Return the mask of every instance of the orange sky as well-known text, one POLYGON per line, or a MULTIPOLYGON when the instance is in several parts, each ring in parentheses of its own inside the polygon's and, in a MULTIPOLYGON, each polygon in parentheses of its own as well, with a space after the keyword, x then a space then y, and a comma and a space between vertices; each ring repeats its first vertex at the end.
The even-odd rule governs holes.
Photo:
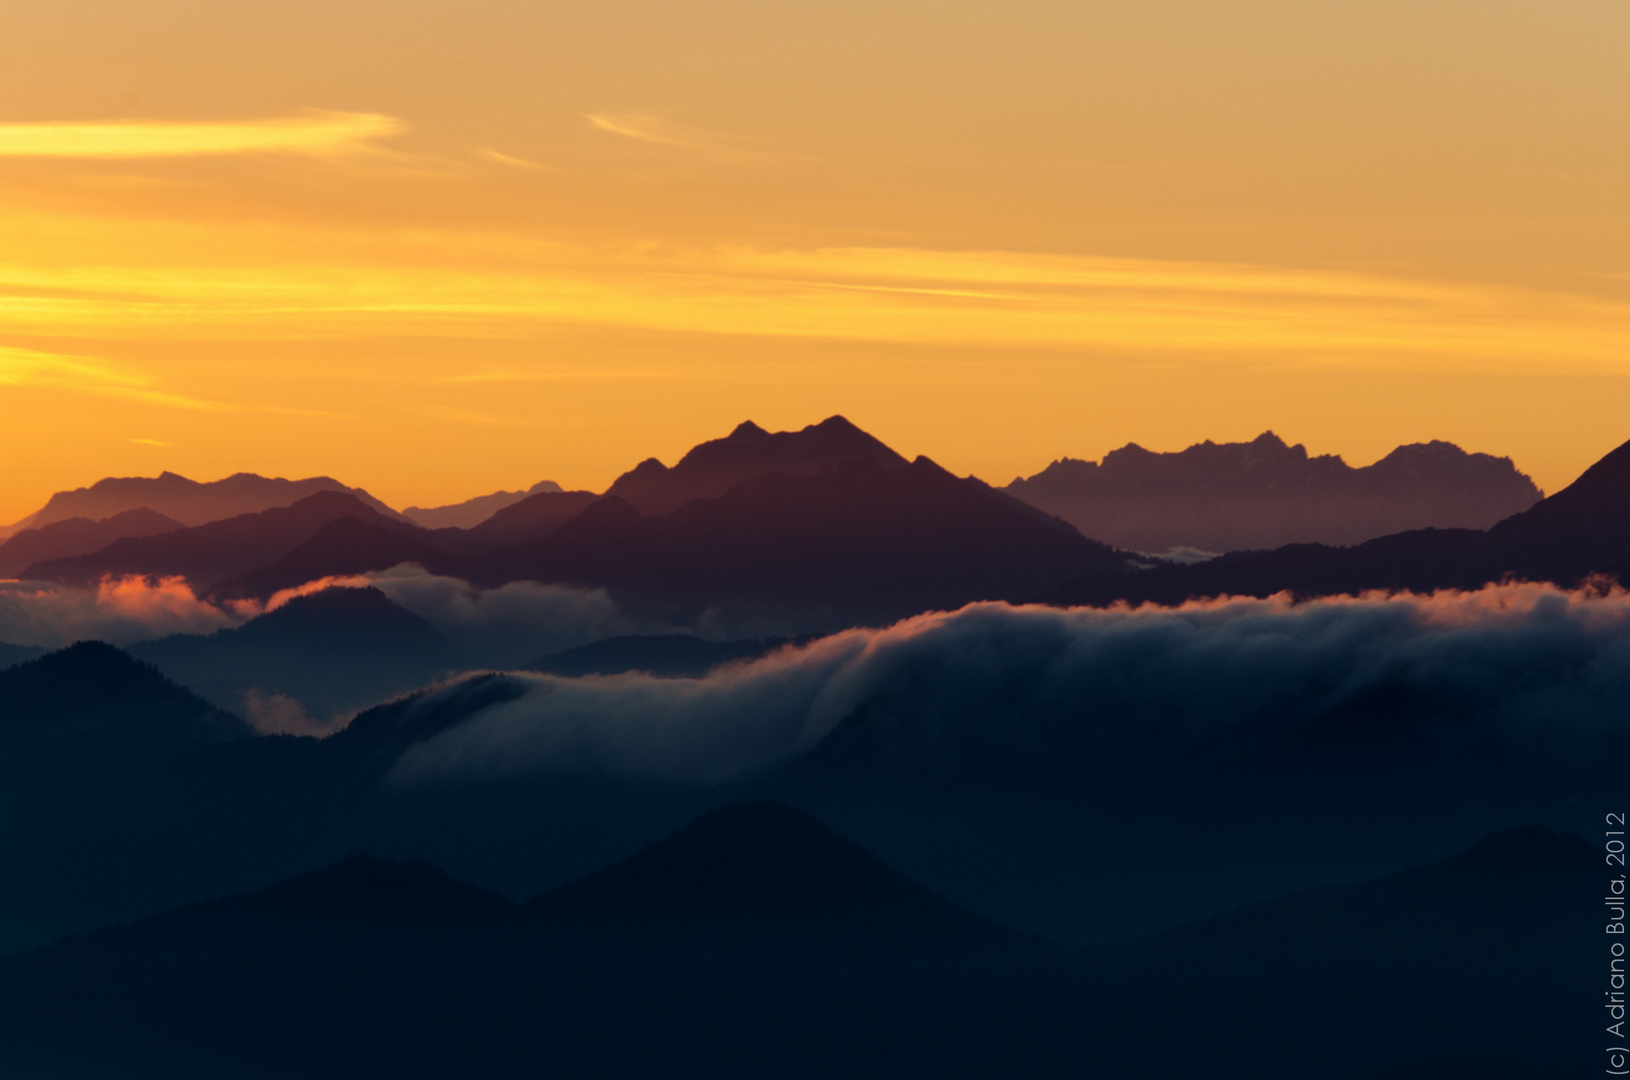
POLYGON ((973 2, 468 2, 18 0, 0 7, 0 460, 0 524, 33 511, 53 491, 112 474, 328 473, 397 505, 430 505, 543 479, 596 489, 644 455, 667 459, 749 417, 769 428, 797 427, 840 411, 898 448, 998 482, 1134 440, 1157 450, 1266 430, 1364 464, 1401 442, 1440 438, 1512 457, 1550 491, 1630 435, 1630 64, 1630 6, 1615 2, 973 2))

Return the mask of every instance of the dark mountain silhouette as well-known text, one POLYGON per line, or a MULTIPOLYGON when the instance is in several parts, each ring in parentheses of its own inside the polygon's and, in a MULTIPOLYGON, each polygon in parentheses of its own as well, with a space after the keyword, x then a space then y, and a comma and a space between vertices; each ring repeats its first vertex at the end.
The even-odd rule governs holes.
POLYGON ((707 812, 687 827, 618 864, 534 898, 526 905, 529 913, 627 921, 811 920, 826 927, 840 925, 848 932, 905 934, 938 933, 972 938, 1007 933, 916 884, 805 813, 777 802, 735 804, 707 812))
POLYGON ((716 642, 689 635, 642 635, 613 638, 550 654, 526 666, 531 670, 568 677, 638 671, 665 677, 700 677, 719 665, 733 661, 756 658, 792 642, 789 638, 756 639, 716 642))
POLYGON ((1489 530, 1489 542, 1503 560, 1525 572, 1542 567, 1544 576, 1558 580, 1576 579, 1592 573, 1604 572, 1630 580, 1630 478, 1630 442, 1626 442, 1595 463, 1572 484, 1524 512, 1505 519, 1489 530))
POLYGON ((956 478, 924 457, 904 466, 887 466, 862 457, 805 477, 773 473, 740 483, 718 498, 695 499, 664 517, 646 517, 619 497, 607 496, 543 539, 467 563, 466 576, 485 585, 520 579, 607 586, 629 602, 692 608, 723 603, 764 611, 805 613, 826 610, 832 622, 893 618, 982 599, 1016 598, 1088 568, 1110 573, 1125 567, 1124 557, 1055 520, 1038 519, 975 482, 956 478))
POLYGON ((728 437, 705 442, 693 448, 671 469, 652 457, 618 478, 606 494, 620 498, 646 516, 661 516, 676 510, 690 500, 717 498, 739 483, 774 472, 791 476, 810 476, 853 459, 864 459, 888 466, 905 465, 904 458, 839 415, 795 432, 767 432, 750 421, 742 423, 728 437))
POLYGON ((294 551, 332 520, 353 518, 394 531, 416 529, 380 515, 349 494, 324 490, 288 506, 226 519, 157 536, 121 539, 94 554, 33 564, 23 572, 29 577, 72 584, 93 584, 105 575, 181 575, 200 590, 270 564, 294 551))
POLYGON ((1439 588, 1474 588, 1509 577, 1575 586, 1598 575, 1630 581, 1630 446, 1629 442, 1607 455, 1567 488, 1485 530, 1425 529, 1381 537, 1345 549, 1313 544, 1292 545, 1266 552, 1237 552, 1195 566, 1160 566, 1128 576, 1089 575, 1034 597, 1053 604, 1103 604, 1117 601, 1178 603, 1191 598, 1223 595, 1264 596, 1287 590, 1306 597, 1376 590, 1428 591, 1439 588))
POLYGON ((1577 838, 1529 828, 1494 836, 1459 858, 1376 881, 1290 896, 1128 945, 1068 954, 961 912, 811 820, 787 808, 761 804, 721 809, 620 865, 540 897, 521 909, 421 864, 355 857, 250 896, 202 903, 0 961, 0 1068, 21 1075, 417 1077, 510 1074, 543 1066, 566 1075, 1152 1077, 1209 1076, 1526 1080, 1578 1075, 1600 1035, 1600 856, 1577 838))
POLYGON ((247 737, 252 732, 238 718, 212 706, 164 677, 158 670, 107 644, 92 641, 80 643, 0 672, 0 741, 8 747, 11 767, 27 767, 23 753, 66 752, 127 756, 133 752, 198 742, 219 742, 247 737))
POLYGON ((131 646, 129 651, 216 704, 238 711, 249 709, 246 694, 280 695, 298 702, 318 722, 430 683, 442 674, 465 665, 467 659, 427 622, 396 605, 374 588, 333 588, 298 597, 240 627, 203 635, 179 635, 131 646))
POLYGON ((474 529, 441 528, 434 530, 419 529, 378 518, 342 517, 325 523, 311 537, 281 557, 242 576, 215 585, 212 591, 225 596, 268 598, 279 591, 328 577, 349 576, 385 570, 403 563, 414 563, 443 572, 460 573, 471 558, 546 536, 599 498, 587 492, 547 492, 531 496, 502 510, 474 529))
POLYGON ((539 539, 578 515, 600 497, 590 492, 556 490, 533 494, 499 510, 469 531, 470 539, 484 549, 539 539))
POLYGON ((326 476, 293 481, 242 472, 218 481, 201 483, 166 471, 156 478, 132 477, 103 479, 87 488, 55 493, 42 509, 26 521, 31 528, 74 517, 102 520, 129 510, 147 508, 188 526, 289 506, 317 492, 337 492, 349 494, 379 514, 393 518, 400 516, 363 490, 348 487, 326 476))
POLYGON ((240 903, 259 907, 269 913, 311 919, 328 919, 360 923, 406 921, 471 922, 513 918, 518 908, 506 898, 456 880, 422 860, 412 858, 399 862, 367 855, 353 855, 331 866, 279 883, 240 903))
POLYGON ((145 508, 120 513, 99 522, 84 518, 68 518, 37 528, 22 530, 0 546, 0 578, 14 577, 33 564, 44 561, 93 553, 120 539, 131 537, 147 537, 175 531, 183 527, 179 522, 145 508))
POLYGON ((41 647, 16 645, 0 642, 0 669, 11 667, 37 658, 43 655, 47 650, 41 647))
POLYGON ((903 616, 983 599, 1018 599, 1087 573, 1118 573, 1128 567, 1122 555, 1082 536, 1066 523, 971 478, 957 479, 924 457, 908 464, 870 436, 836 417, 798 432, 772 434, 745 423, 728 438, 700 445, 671 470, 642 466, 612 487, 639 499, 645 512, 616 493, 600 498, 584 492, 541 492, 506 508, 473 530, 426 530, 381 516, 344 494, 324 492, 283 508, 147 538, 120 540, 93 554, 38 562, 25 569, 30 576, 72 584, 92 584, 107 574, 181 575, 211 595, 262 597, 321 578, 379 571, 407 561, 491 587, 519 579, 607 588, 622 601, 664 615, 690 616, 722 603, 738 614, 814 629, 903 616))
POLYGON ((500 491, 466 500, 460 503, 431 508, 407 507, 402 512, 403 517, 427 529, 453 528, 470 529, 489 519, 493 514, 526 498, 541 493, 554 493, 562 490, 557 483, 542 480, 525 491, 500 491))
POLYGON ((1599 853, 1577 836, 1528 826, 1491 835, 1467 852, 1443 862, 1357 885, 1318 889, 1249 907, 1126 946, 1087 951, 1078 956, 1084 979, 1113 990, 1100 998, 1106 1023, 1121 1025, 1120 1038, 1144 1046, 1139 1076, 1190 1076, 1197 1047, 1219 1062, 1238 1062, 1241 1076, 1303 1072, 1417 1079, 1562 1077, 1587 1059, 1600 1025, 1593 1022, 1591 957, 1601 921, 1588 899, 1604 880, 1599 853), (1162 1011, 1179 971, 1187 999, 1205 1007, 1162 1011), (1339 1062, 1314 1065, 1330 1055, 1330 1026, 1336 1017, 1345 1033, 1339 1062), (1175 1045, 1160 1037, 1175 1028, 1183 1033, 1175 1045))
POLYGON ((311 537, 273 562, 230 581, 217 583, 213 591, 222 595, 268 598, 283 589, 292 588, 327 577, 355 575, 389 568, 402 563, 435 564, 443 560, 444 553, 433 534, 376 518, 340 517, 323 523, 311 537))
POLYGON ((1200 443, 1178 453, 1153 453, 1133 443, 1107 454, 1101 463, 1063 458, 1033 477, 1014 480, 1006 491, 1074 524, 1084 534, 1125 549, 1155 553, 1186 546, 1212 552, 1274 548, 1293 543, 1355 544, 1382 535, 1431 527, 1483 529, 1534 504, 1543 494, 1508 459, 1467 452, 1448 442, 1402 445, 1372 465, 1353 469, 1337 455, 1309 456, 1302 445, 1289 446, 1269 431, 1250 443, 1200 443))

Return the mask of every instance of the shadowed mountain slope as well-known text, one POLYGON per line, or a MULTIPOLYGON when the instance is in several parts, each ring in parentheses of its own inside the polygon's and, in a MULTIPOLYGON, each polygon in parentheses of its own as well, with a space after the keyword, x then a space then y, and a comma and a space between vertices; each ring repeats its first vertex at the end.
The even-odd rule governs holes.
POLYGON ((496 512, 469 532, 470 541, 486 549, 506 544, 519 543, 541 538, 575 517, 600 497, 590 492, 574 491, 556 491, 532 494, 496 512))
POLYGON ((443 560, 445 553, 436 535, 423 530, 405 528, 389 521, 348 516, 325 521, 308 539, 274 561, 229 581, 215 583, 213 591, 221 595, 268 599, 281 590, 295 587, 327 577, 342 577, 387 569, 402 563, 435 564, 443 560))
POLYGON ((541 481, 524 491, 500 491, 466 500, 460 503, 431 508, 407 507, 402 512, 402 516, 426 529, 451 528, 470 529, 489 519, 493 514, 530 496, 542 493, 561 492, 560 486, 552 481, 541 481))
POLYGON ((416 528, 380 515, 349 494, 323 490, 288 506, 226 519, 157 536, 121 539, 93 554, 38 563, 24 570, 27 576, 77 585, 93 584, 105 575, 181 575, 200 590, 266 566, 284 557, 317 534, 323 526, 338 519, 353 518, 395 532, 417 532, 416 528))
POLYGON ((1075 1077, 1189 1077, 1203 1060, 1207 1076, 1360 1080, 1544 1080, 1577 1074, 1591 1054, 1598 1025, 1599 858, 1579 839, 1530 828, 1494 836, 1459 858, 1381 880, 1289 896, 1129 945, 1068 954, 967 915, 796 811, 762 803, 718 810, 619 865, 539 897, 522 909, 419 864, 355 857, 250 896, 195 905, 0 961, 0 1066, 22 1075, 415 1077, 514 1074, 545 1066, 568 1075, 1075 1077))
POLYGON ((1608 572, 1630 581, 1625 575, 1630 568, 1630 442, 1626 442, 1595 463, 1572 484, 1524 512, 1505 519, 1489 530, 1489 540, 1504 560, 1526 573, 1542 566, 1547 577, 1574 578, 1597 572, 1608 572))
POLYGON ((646 516, 663 516, 694 499, 717 498, 739 483, 773 472, 793 476, 810 476, 848 460, 863 459, 889 466, 905 465, 905 458, 839 415, 795 432, 767 432, 750 421, 742 423, 727 437, 704 442, 693 448, 671 469, 652 457, 618 478, 608 490, 646 516))
POLYGON ((280 883, 238 903, 245 907, 258 907, 266 912, 299 918, 340 920, 360 923, 402 921, 474 922, 515 917, 518 909, 504 897, 456 880, 420 859, 408 859, 400 862, 364 855, 353 855, 338 863, 280 883))
POLYGON ((895 468, 857 458, 809 477, 772 473, 736 485, 718 499, 697 499, 661 518, 644 517, 619 497, 604 498, 539 542, 503 550, 470 565, 469 577, 487 585, 521 579, 606 586, 633 602, 692 607, 723 603, 774 612, 827 610, 836 622, 893 618, 933 608, 956 607, 973 600, 1017 597, 1090 568, 1109 573, 1126 567, 1120 554, 1083 537, 1061 522, 1038 519, 975 482, 956 478, 924 457, 895 468))
POLYGON ((937 933, 970 937, 1016 935, 978 918, 916 884, 805 813, 777 802, 735 804, 707 812, 687 827, 618 864, 536 897, 526 905, 529 913, 629 921, 786 919, 841 927, 850 932, 908 934, 937 933))
POLYGON ((347 493, 379 514, 396 519, 398 514, 361 489, 350 488, 326 476, 293 481, 241 473, 217 481, 200 483, 167 471, 156 478, 135 477, 102 479, 89 487, 54 494, 43 509, 29 519, 29 526, 38 527, 75 516, 99 520, 133 509, 147 508, 190 527, 279 507, 287 507, 317 492, 347 493))
POLYGON ((298 702, 318 721, 432 682, 438 675, 466 664, 463 655, 426 621, 396 605, 374 588, 332 588, 298 597, 240 627, 203 635, 178 635, 132 646, 129 651, 208 699, 233 710, 246 709, 246 694, 283 695, 298 702))
MULTIPOLYGON (((164 677, 158 670, 101 641, 80 643, 0 672, 0 739, 15 753, 23 746, 35 751, 88 753, 94 756, 113 756, 198 742, 217 742, 243 738, 253 734, 240 719, 217 709, 164 677)), ((26 767, 27 759, 15 756, 9 764, 26 767)))
POLYGON ((1441 441, 1400 446, 1375 464, 1354 469, 1336 455, 1309 456, 1302 445, 1289 446, 1270 431, 1249 443, 1200 443, 1178 453, 1154 453, 1132 444, 1107 454, 1101 463, 1063 458, 1033 477, 1014 480, 1006 491, 1072 523, 1085 534, 1121 548, 1156 553, 1185 546, 1216 552, 1279 547, 1291 543, 1355 544, 1381 535, 1429 527, 1482 529, 1539 501, 1542 492, 1506 458, 1467 452, 1441 441))
POLYGON ((118 540, 129 537, 147 537, 175 531, 184 527, 178 522, 146 508, 121 512, 101 521, 75 517, 19 532, 0 546, 0 578, 14 577, 32 565, 43 561, 91 554, 118 540))

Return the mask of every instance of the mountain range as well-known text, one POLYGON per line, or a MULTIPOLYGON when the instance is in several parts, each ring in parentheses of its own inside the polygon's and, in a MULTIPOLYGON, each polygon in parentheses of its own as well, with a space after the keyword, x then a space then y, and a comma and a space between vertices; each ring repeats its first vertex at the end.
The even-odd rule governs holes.
POLYGON ((1310 456, 1302 445, 1289 446, 1270 431, 1247 443, 1199 443, 1177 453, 1154 453, 1133 443, 1107 454, 1101 463, 1063 457, 1035 476, 1016 479, 1004 490, 1072 523, 1085 534, 1122 549, 1158 554, 1184 547, 1215 553, 1275 548, 1294 543, 1355 544, 1387 534, 1426 528, 1484 529, 1535 504, 1543 495, 1508 459, 1467 452, 1441 440, 1400 446, 1374 464, 1354 469, 1336 455, 1310 456))
MULTIPOLYGON (((773 625, 785 632, 827 631, 985 599, 1036 600, 1052 603, 1179 602, 1196 596, 1349 593, 1373 589, 1473 587, 1511 575, 1573 584, 1594 574, 1621 575, 1630 567, 1630 525, 1620 519, 1630 500, 1630 470, 1617 450, 1567 488, 1485 529, 1423 529, 1380 537, 1349 547, 1309 544, 1234 553, 1189 566, 1129 556, 1082 536, 1079 530, 973 478, 955 478, 923 457, 909 463, 839 417, 797 432, 768 433, 751 424, 693 450, 671 469, 649 461, 621 477, 607 493, 543 491, 516 500, 471 529, 427 529, 374 510, 355 495, 326 490, 280 507, 181 529, 152 511, 130 510, 102 521, 70 519, 19 534, 0 548, 7 569, 23 577, 84 585, 110 575, 184 576, 207 595, 263 598, 320 578, 363 574, 410 562, 487 588, 523 580, 605 589, 623 606, 682 625, 707 609, 726 611, 745 625, 773 625), (112 531, 130 534, 87 553, 112 531), (19 568, 12 565, 34 554, 50 555, 19 568)), ((1392 474, 1426 476, 1427 487, 1458 471, 1494 479, 1467 492, 1500 489, 1522 502, 1532 486, 1506 462, 1436 444, 1399 450, 1368 470, 1350 470, 1337 459, 1313 459, 1266 436, 1252 444, 1196 447, 1180 455, 1112 454, 1101 489, 1124 491, 1134 465, 1154 477, 1147 490, 1194 491, 1193 471, 1172 479, 1180 465, 1231 476, 1242 448, 1270 462, 1303 461, 1302 475, 1336 476, 1318 490, 1371 490, 1392 474)), ((1231 491, 1256 490, 1267 466, 1251 466, 1231 491)))
POLYGON ((1597 854, 1579 838, 1532 827, 1494 834, 1456 858, 1373 881, 1284 897, 1131 943, 1072 952, 979 918, 925 889, 806 814, 762 801, 719 808, 619 863, 519 903, 458 881, 423 862, 355 856, 245 896, 199 903, 0 961, 0 1065, 17 1075, 232 1076, 378 1076, 507 1075, 544 1066, 570 1075, 1191 1076, 1199 1060, 1211 1076, 1516 1080, 1577 1075, 1594 1053, 1597 854))
POLYGON ((1037 601, 1061 605, 1130 602, 1180 603, 1191 598, 1228 595, 1265 597, 1285 590, 1303 597, 1364 592, 1477 587, 1507 578, 1552 582, 1571 587, 1592 579, 1630 581, 1630 442, 1605 455, 1570 486, 1485 530, 1423 529, 1378 538, 1350 547, 1290 545, 1270 551, 1233 553, 1195 566, 1158 566, 1134 575, 1090 575, 1034 596, 1037 601))
POLYGON ((513 503, 473 529, 423 529, 373 510, 353 495, 326 490, 281 507, 152 536, 122 538, 91 554, 49 559, 24 567, 22 576, 80 586, 112 575, 184 576, 206 595, 264 598, 320 578, 380 571, 408 561, 486 587, 527 580, 607 589, 621 604, 686 619, 712 607, 784 622, 800 630, 833 629, 986 599, 1016 599, 1081 575, 1126 570, 1126 558, 1060 521, 973 479, 955 477, 924 457, 908 463, 839 417, 797 432, 771 434, 745 424, 725 439, 701 445, 669 471, 646 463, 623 477, 601 498, 586 492, 542 492, 513 503), (619 492, 640 500, 644 513, 619 492))
POLYGON ((532 495, 563 490, 557 483, 545 480, 537 483, 525 491, 500 491, 472 498, 456 504, 427 508, 412 506, 404 508, 402 515, 416 524, 428 529, 449 528, 472 528, 487 520, 499 511, 532 495))
POLYGON ((120 512, 102 520, 79 517, 66 518, 41 526, 20 531, 0 545, 0 578, 14 578, 34 564, 95 553, 122 539, 150 537, 183 528, 181 523, 145 507, 120 512))
POLYGON ((41 510, 7 528, 6 536, 26 528, 37 528, 75 517, 99 522, 131 510, 146 508, 190 527, 217 520, 289 505, 317 492, 329 491, 349 493, 378 513, 394 518, 401 516, 361 489, 351 488, 325 476, 293 481, 241 472, 218 481, 200 483, 166 471, 156 478, 105 478, 86 488, 55 493, 41 510))
MULTIPOLYGON (((21 1076, 570 1075, 1187 1076, 1404 1078, 1576 1076, 1594 1047, 1601 853, 1562 829, 1594 837, 1628 792, 1622 602, 1606 576, 1630 574, 1630 443, 1560 491, 1478 528, 1413 528, 1346 546, 1302 542, 1184 563, 1113 546, 1007 490, 900 455, 838 417, 793 433, 743 425, 667 466, 645 461, 600 494, 541 486, 456 505, 434 529, 332 486, 204 522, 110 501, 20 532, 1 547, 0 636, 50 624, 57 643, 104 632, 129 646, 0 644, 0 1074, 21 1076), (1484 585, 1510 576, 1583 587, 1577 594, 1500 584, 1479 598, 1312 599, 1340 593, 1484 585), (1309 602, 1138 608, 1137 603, 1289 591, 1309 602), (186 590, 93 587, 122 575, 187 578, 186 590), (148 624, 212 631, 138 637, 148 624)), ((1181 455, 1113 454, 1096 476, 1144 474, 1145 509, 1222 491, 1213 525, 1256 498, 1314 508, 1327 491, 1439 492, 1463 511, 1527 483, 1509 464, 1432 443, 1357 471, 1269 439, 1181 455)))

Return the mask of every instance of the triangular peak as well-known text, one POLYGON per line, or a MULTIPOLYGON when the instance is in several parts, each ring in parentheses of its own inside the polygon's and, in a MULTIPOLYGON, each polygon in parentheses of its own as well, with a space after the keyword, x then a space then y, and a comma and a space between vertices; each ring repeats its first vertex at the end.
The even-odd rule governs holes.
POLYGON ((646 516, 661 516, 694 499, 719 497, 736 484, 775 472, 807 477, 850 460, 863 459, 888 467, 902 467, 908 463, 904 457, 842 416, 836 415, 798 430, 770 432, 749 419, 737 425, 728 436, 703 442, 692 448, 670 469, 651 458, 617 479, 608 492, 626 500, 646 516))

